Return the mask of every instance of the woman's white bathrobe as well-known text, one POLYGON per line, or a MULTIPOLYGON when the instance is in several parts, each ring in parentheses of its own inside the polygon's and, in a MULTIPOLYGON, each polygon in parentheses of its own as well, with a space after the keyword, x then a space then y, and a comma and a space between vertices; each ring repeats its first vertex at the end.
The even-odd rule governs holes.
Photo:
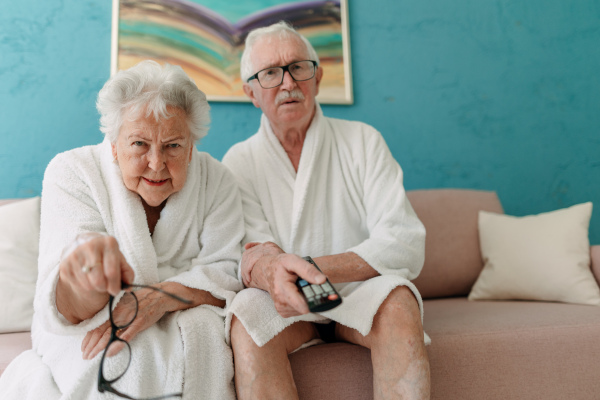
POLYGON ((3 374, 0 387, 3 399, 105 399, 114 397, 97 391, 97 378, 101 353, 92 360, 82 360, 81 343, 87 332, 108 320, 108 306, 91 318, 76 325, 70 323, 56 310, 55 291, 61 253, 82 231, 104 232, 116 238, 122 252, 135 272, 135 283, 152 284, 162 281, 173 281, 192 288, 205 290, 228 304, 225 309, 212 306, 201 306, 178 312, 170 313, 131 341, 132 361, 128 371, 114 386, 122 392, 135 397, 149 397, 183 391, 185 399, 234 399, 232 353, 225 339, 224 321, 225 311, 241 286, 235 273, 241 252, 240 243, 244 234, 241 200, 235 179, 228 170, 207 154, 194 151, 186 182, 182 190, 170 196, 151 237, 140 197, 125 188, 118 165, 113 161, 109 143, 105 140, 102 144, 80 148, 60 154, 48 166, 43 183, 39 273, 34 304, 35 312, 32 330, 33 349, 18 357, 3 374))
POLYGON ((246 225, 246 236, 243 242, 275 242, 286 252, 314 257, 353 251, 382 275, 364 282, 356 282, 334 285, 343 297, 342 305, 321 315, 313 314, 289 318, 279 316, 267 292, 256 289, 245 289, 237 295, 228 311, 227 322, 228 328, 233 314, 241 321, 257 345, 262 346, 286 327, 298 320, 318 321, 327 318, 357 330, 364 335, 369 333, 374 315, 391 290, 400 285, 409 286, 418 300, 422 316, 422 301, 417 289, 410 281, 418 275, 424 262, 425 231, 405 195, 402 170, 391 154, 380 133, 366 124, 324 117, 318 104, 315 115, 306 135, 297 174, 285 151, 271 129, 268 119, 263 114, 259 131, 249 139, 232 147, 222 161, 237 177, 241 192, 246 225))

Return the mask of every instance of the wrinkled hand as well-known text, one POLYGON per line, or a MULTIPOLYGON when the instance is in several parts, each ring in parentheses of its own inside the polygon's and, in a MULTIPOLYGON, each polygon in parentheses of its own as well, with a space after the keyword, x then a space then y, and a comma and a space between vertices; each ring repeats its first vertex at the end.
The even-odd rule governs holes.
POLYGON ((115 238, 111 236, 89 233, 94 237, 77 246, 61 263, 59 269, 59 276, 62 281, 67 284, 76 292, 91 292, 106 293, 117 295, 121 288, 121 281, 129 283, 133 282, 134 272, 125 259, 115 238), (92 267, 88 272, 83 271, 84 266, 92 267))
MULTIPOLYGON (((161 301, 164 295, 151 289, 141 289, 134 292, 138 300, 138 314, 130 326, 118 332, 118 336, 125 341, 129 342, 138 334, 158 321, 168 311, 162 306, 166 303, 161 301)), ((110 338, 111 332, 111 324, 109 320, 97 328, 87 333, 82 343, 81 347, 83 359, 90 360, 105 349, 110 338)), ((129 321, 131 318, 131 311, 135 306, 135 300, 130 296, 124 296, 113 311, 113 318, 118 326, 121 320, 129 321)), ((118 353, 126 345, 122 342, 116 341, 111 347, 107 356, 110 357, 118 353)))
POLYGON ((242 259, 242 277, 246 286, 259 288, 269 292, 274 302, 277 311, 284 318, 305 314, 309 312, 306 302, 296 287, 295 282, 299 276, 311 283, 320 284, 325 283, 326 277, 309 263, 297 255, 285 253, 280 247, 273 243, 248 243, 242 259))
POLYGON ((134 278, 134 272, 125 259, 115 238, 110 236, 93 233, 87 233, 87 238, 80 244, 81 238, 79 237, 72 251, 64 257, 59 266, 59 278, 56 291, 58 309, 71 323, 77 323, 94 315, 108 302, 109 294, 117 295, 121 288, 121 282, 132 283, 134 278), (88 269, 87 273, 84 267, 88 269))

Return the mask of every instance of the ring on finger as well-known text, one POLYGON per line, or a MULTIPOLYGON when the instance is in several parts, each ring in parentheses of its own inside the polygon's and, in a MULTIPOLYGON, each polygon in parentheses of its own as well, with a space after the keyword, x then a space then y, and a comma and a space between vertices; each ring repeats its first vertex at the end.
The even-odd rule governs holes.
POLYGON ((96 265, 96 264, 89 265, 87 264, 83 266, 81 270, 85 274, 89 273, 96 265))

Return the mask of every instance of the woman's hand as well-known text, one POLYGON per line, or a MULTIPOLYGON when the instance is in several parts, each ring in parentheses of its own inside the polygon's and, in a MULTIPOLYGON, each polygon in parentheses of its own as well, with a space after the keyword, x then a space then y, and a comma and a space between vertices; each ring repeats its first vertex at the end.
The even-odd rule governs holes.
MULTIPOLYGON (((165 300, 166 295, 154 290, 145 288, 135 291, 135 295, 138 300, 138 310, 137 315, 131 324, 126 328, 119 331, 119 337, 129 343, 135 336, 155 323, 168 311, 168 306, 169 302, 165 300)), ((109 320, 99 327, 87 333, 82 343, 81 349, 83 354, 83 359, 92 359, 106 347, 110 338, 111 332, 111 324, 109 320)), ((119 326, 119 319, 129 320, 135 309, 135 301, 132 296, 123 296, 113 311, 113 318, 119 326)), ((107 356, 112 356, 118 353, 125 345, 123 342, 117 341, 112 345, 107 356)))
POLYGON ((59 278, 56 291, 56 302, 58 310, 69 321, 76 324, 95 315, 107 303, 110 294, 117 295, 121 288, 121 282, 133 283, 134 273, 120 250, 117 242, 114 237, 93 233, 88 233, 89 237, 83 240, 79 236, 77 242, 84 242, 77 245, 62 261, 59 267, 59 278))
MULTIPOLYGON (((155 323, 168 312, 179 311, 205 304, 220 307, 225 307, 225 301, 216 298, 206 291, 187 287, 175 282, 163 282, 153 286, 190 301, 189 305, 158 291, 147 288, 136 290, 135 294, 138 299, 138 310, 137 315, 132 324, 119 332, 118 336, 129 343, 135 336, 155 323)), ((84 359, 91 359, 106 348, 111 334, 110 320, 99 327, 87 333, 81 347, 84 359)), ((131 312, 135 307, 135 300, 130 296, 124 296, 113 311, 113 318, 118 326, 121 320, 129 321, 131 317, 131 312)), ((114 356, 125 346, 123 342, 118 341, 113 344, 106 356, 114 356)))

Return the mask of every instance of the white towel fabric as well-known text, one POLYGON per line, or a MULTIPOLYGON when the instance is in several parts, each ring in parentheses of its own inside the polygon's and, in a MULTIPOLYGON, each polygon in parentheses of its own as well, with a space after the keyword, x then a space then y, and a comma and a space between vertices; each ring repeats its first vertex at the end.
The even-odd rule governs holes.
MULTIPOLYGON (((404 194, 402 170, 391 154, 380 133, 366 124, 323 117, 321 109, 317 104, 315 116, 306 134, 297 174, 266 117, 262 116, 259 131, 249 139, 232 147, 222 161, 237 177, 241 192, 246 224, 245 242, 275 242, 286 252, 314 257, 353 251, 382 275, 370 280, 334 285, 343 297, 342 305, 321 315, 313 314, 289 318, 280 318, 267 292, 255 289, 245 289, 237 295, 228 311, 226 322, 228 330, 233 314, 241 321, 257 345, 262 346, 283 329, 298 320, 319 321, 330 319, 357 330, 364 336, 370 332, 373 318, 382 302, 395 287, 403 285, 411 289, 418 301, 423 316, 422 298, 410 280, 418 276, 424 261, 425 230, 404 194)), ((425 334, 424 342, 429 343, 429 338, 425 334)))
POLYGON ((105 140, 102 144, 80 148, 58 155, 47 168, 43 185, 39 270, 32 331, 33 349, 16 359, 8 368, 0 381, 0 391, 5 398, 16 399, 104 399, 113 397, 97 392, 97 376, 101 354, 89 361, 82 359, 81 343, 87 332, 99 326, 109 318, 107 306, 91 318, 76 325, 69 323, 55 308, 55 292, 61 251, 82 231, 104 232, 116 238, 123 253, 135 272, 135 283, 152 284, 165 280, 177 282, 188 287, 209 291, 215 297, 226 300, 226 307, 201 306, 167 315, 131 341, 132 361, 127 373, 114 385, 116 389, 135 397, 149 397, 183 391, 185 399, 234 399, 232 352, 225 340, 224 317, 237 291, 242 288, 235 271, 241 252, 240 243, 244 234, 240 196, 235 180, 229 171, 207 154, 194 151, 186 182, 182 190, 170 196, 152 235, 149 231, 140 197, 125 188, 118 165, 113 161, 109 142, 105 140), (34 367, 39 378, 34 381, 22 372, 34 367))

